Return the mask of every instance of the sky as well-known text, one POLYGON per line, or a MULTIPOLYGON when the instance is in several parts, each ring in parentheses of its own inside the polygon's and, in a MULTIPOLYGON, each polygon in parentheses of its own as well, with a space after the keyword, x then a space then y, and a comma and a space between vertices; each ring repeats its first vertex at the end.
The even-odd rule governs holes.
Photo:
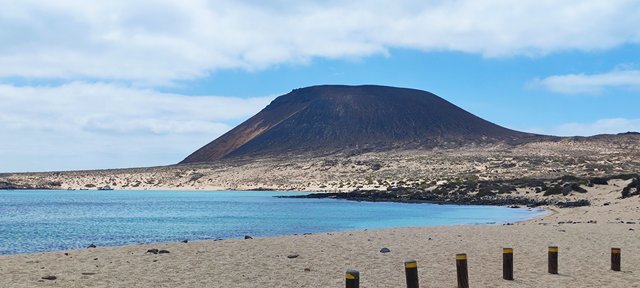
POLYGON ((173 164, 255 114, 276 97, 297 88, 323 84, 374 84, 421 89, 432 92, 480 117, 505 127, 529 132, 565 136, 640 131, 640 1, 632 0, 406 0, 388 1, 366 0, 343 1, 173 0, 32 0, 0 0, 0 172, 47 171, 139 167, 173 164))

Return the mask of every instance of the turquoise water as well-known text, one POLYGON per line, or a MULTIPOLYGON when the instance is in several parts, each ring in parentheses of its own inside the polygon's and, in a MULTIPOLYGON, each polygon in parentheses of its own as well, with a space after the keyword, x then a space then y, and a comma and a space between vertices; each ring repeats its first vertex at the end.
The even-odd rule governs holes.
POLYGON ((346 230, 415 226, 425 226, 488 223, 523 220, 539 215, 542 211, 501 207, 359 202, 330 199, 305 199, 273 198, 278 195, 298 195, 306 193, 277 192, 203 191, 37 191, 0 191, 0 254, 9 254, 84 248, 91 243, 102 246, 203 239, 234 238, 249 235, 258 237, 346 230))

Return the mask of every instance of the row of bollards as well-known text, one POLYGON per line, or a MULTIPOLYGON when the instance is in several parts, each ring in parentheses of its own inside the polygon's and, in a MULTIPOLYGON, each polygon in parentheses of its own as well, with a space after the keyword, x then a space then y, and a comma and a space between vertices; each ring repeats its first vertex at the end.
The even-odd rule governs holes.
MULTIPOLYGON (((468 288, 469 284, 467 258, 467 254, 457 254, 456 258, 457 280, 459 288, 468 288)), ((419 288, 419 284, 417 266, 416 260, 406 260, 404 264, 405 268, 407 288, 419 288)), ((503 248, 503 279, 508 280, 514 280, 513 271, 513 248, 503 248)), ((558 246, 548 246, 548 273, 553 274, 558 274, 558 246)), ((346 281, 346 288, 359 288, 359 282, 360 276, 358 271, 354 270, 347 270, 345 277, 346 281)), ((611 248, 611 270, 616 271, 621 271, 621 248, 611 248)))

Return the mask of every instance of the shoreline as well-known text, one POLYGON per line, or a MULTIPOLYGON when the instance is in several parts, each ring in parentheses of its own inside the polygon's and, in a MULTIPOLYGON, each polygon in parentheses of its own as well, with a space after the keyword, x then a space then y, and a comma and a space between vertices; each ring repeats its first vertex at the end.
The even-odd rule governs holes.
MULTIPOLYGON (((400 204, 427 204, 441 206, 457 206, 462 207, 467 206, 486 207, 490 206, 510 210, 515 209, 523 211, 523 215, 513 215, 514 218, 501 220, 495 219, 476 220, 472 219, 467 220, 467 223, 453 224, 444 224, 437 222, 428 225, 418 226, 410 226, 406 224, 399 224, 399 226, 387 227, 377 227, 348 230, 341 230, 336 225, 336 230, 317 231, 313 232, 309 230, 292 231, 284 234, 261 235, 258 233, 246 232, 246 235, 256 238, 263 238, 284 237, 311 234, 353 232, 365 230, 378 230, 402 228, 454 227, 462 226, 503 225, 510 225, 529 221, 550 215, 549 207, 512 207, 493 205, 482 205, 458 203, 427 203, 405 202, 394 202, 400 204)), ((147 242, 147 240, 138 240, 126 243, 105 245, 97 239, 83 243, 86 246, 90 244, 98 244, 98 247, 123 247, 142 244, 147 245, 157 245, 176 243, 186 240, 190 241, 221 241, 242 239, 245 236, 236 236, 221 238, 215 237, 170 239, 166 241, 154 242, 147 242)), ((85 248, 76 246, 76 248, 49 250, 39 250, 14 253, 0 253, 0 256, 7 255, 21 255, 66 252, 84 250, 85 248)), ((268 194, 264 197, 287 198, 296 197, 294 196, 278 196, 289 193, 302 193, 309 194, 308 192, 286 191, 232 191, 240 193, 255 192, 262 192, 268 194), (267 195, 272 193, 276 195, 267 195)), ((224 193, 229 191, 183 191, 186 192, 199 192, 224 193)), ((344 199, 334 199, 339 200, 355 202, 366 202, 377 203, 374 201, 359 201, 344 199)), ((181 192, 170 190, 148 191, 151 192, 181 192)), ((51 190, 32 190, 47 193, 51 190)), ((129 190, 114 190, 117 192, 129 192, 129 190)), ((111 191, 101 191, 108 194, 111 191)), ((98 192, 96 189, 89 192, 98 192)), ((18 190, 5 190, 8 191, 20 191, 18 190)), ((186 230, 185 235, 190 234, 186 230)), ((87 190, 71 192, 82 192, 87 190)), ((0 196, 2 192, 0 189, 0 196)))
MULTIPOLYGON (((385 230, 406 229, 411 229, 446 228, 481 227, 508 226, 519 224, 525 224, 540 220, 558 213, 550 207, 535 207, 540 211, 539 215, 535 215, 525 220, 512 220, 490 223, 474 223, 443 225, 411 226, 388 227, 380 228, 371 228, 348 230, 325 231, 312 233, 304 232, 282 235, 260 236, 245 235, 252 237, 249 239, 260 239, 283 238, 323 234, 328 234, 353 233, 370 231, 375 232, 385 232, 385 230)), ((23 253, 0 254, 0 258, 6 256, 16 256, 21 255, 25 256, 67 253, 85 251, 101 248, 116 249, 122 249, 143 246, 169 246, 178 243, 185 243, 182 241, 174 241, 170 242, 160 242, 136 243, 121 245, 89 247, 85 248, 27 252, 23 253)), ((242 237, 234 237, 233 238, 187 239, 189 243, 200 243, 214 242, 250 240, 242 237)), ((465 204, 449 204, 436 204, 439 205, 453 205, 470 206, 465 204)), ((520 207, 515 209, 531 210, 533 208, 520 207)), ((432 203, 405 203, 408 204, 434 204, 432 203)), ((497 207, 504 207, 502 206, 494 206, 497 207)))
MULTIPOLYGON (((348 269, 355 269, 361 272, 361 287, 396 287, 405 285, 403 261, 407 259, 417 260, 420 281, 424 287, 450 287, 456 284, 455 257, 456 253, 466 253, 469 258, 469 272, 470 286, 482 287, 635 287, 640 265, 640 197, 620 198, 620 190, 630 182, 616 179, 609 184, 586 187, 588 193, 575 193, 565 196, 574 199, 584 198, 591 201, 591 206, 564 208, 546 207, 549 214, 508 225, 492 224, 375 229, 248 239, 229 239, 222 241, 191 241, 187 243, 169 243, 102 247, 64 252, 0 255, 0 287, 240 287, 344 287, 344 272, 348 269), (501 280, 501 252, 504 247, 514 248, 514 281, 501 280), (546 273, 547 246, 559 246, 559 276, 546 273), (622 248, 622 272, 610 272, 610 250, 613 246, 622 248), (149 254, 147 249, 167 249, 170 254, 149 254), (45 276, 56 276, 56 280, 44 280, 45 276), (381 253, 381 248, 388 248, 391 252, 381 253)), ((548 197, 565 197, 560 194, 548 197)))
POLYGON ((640 251, 636 234, 627 230, 631 226, 624 224, 590 224, 540 225, 549 220, 549 216, 508 225, 466 225, 394 228, 348 231, 248 239, 229 239, 222 241, 191 241, 187 243, 166 243, 133 245, 31 254, 0 255, 0 287, 37 287, 41 285, 67 287, 251 287, 260 284, 265 287, 343 287, 345 269, 357 269, 361 274, 363 287, 398 287, 404 284, 403 260, 417 259, 421 283, 430 287, 446 287, 455 285, 455 253, 468 253, 470 281, 476 287, 564 287, 570 284, 580 286, 632 287, 636 283, 635 268, 640 259, 634 251, 640 251), (499 259, 502 246, 515 248, 515 282, 507 282, 500 278, 501 268, 499 259), (546 248, 549 244, 560 246, 560 275, 546 274, 546 248), (623 250, 623 273, 608 272, 606 253, 612 246, 621 246, 623 250), (152 254, 145 251, 152 248, 169 250, 169 254, 152 254), (41 277, 55 275, 57 280, 40 282, 41 277), (389 248, 391 253, 380 253, 381 248, 389 248), (620 238, 625 231, 630 236, 620 238), (586 234, 592 239, 585 243, 586 234))

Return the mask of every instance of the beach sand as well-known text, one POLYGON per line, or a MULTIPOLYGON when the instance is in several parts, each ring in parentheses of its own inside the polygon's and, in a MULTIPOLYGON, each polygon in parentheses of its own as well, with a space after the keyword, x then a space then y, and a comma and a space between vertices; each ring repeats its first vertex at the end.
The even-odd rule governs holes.
POLYGON ((471 287, 640 287, 640 223, 640 200, 637 196, 627 199, 618 199, 619 193, 606 186, 591 190, 585 194, 593 202, 591 207, 557 209, 550 215, 511 225, 478 225, 404 228, 326 233, 280 237, 247 239, 229 239, 221 241, 194 241, 187 243, 168 243, 96 248, 74 251, 0 256, 0 287, 311 287, 344 287, 344 274, 347 269, 360 270, 361 287, 405 287, 403 260, 412 259, 417 260, 421 287, 456 287, 455 254, 467 253, 471 287), (502 247, 514 248, 514 281, 502 280, 502 247), (559 246, 559 275, 547 274, 547 247, 551 245, 559 246), (622 272, 610 271, 610 250, 614 246, 622 249, 622 272), (168 249, 170 254, 146 254, 147 249, 168 249), (40 278, 51 275, 56 276, 57 280, 44 280, 40 278), (382 247, 390 248, 390 253, 380 253, 382 247), (298 258, 287 258, 298 253, 298 258))

